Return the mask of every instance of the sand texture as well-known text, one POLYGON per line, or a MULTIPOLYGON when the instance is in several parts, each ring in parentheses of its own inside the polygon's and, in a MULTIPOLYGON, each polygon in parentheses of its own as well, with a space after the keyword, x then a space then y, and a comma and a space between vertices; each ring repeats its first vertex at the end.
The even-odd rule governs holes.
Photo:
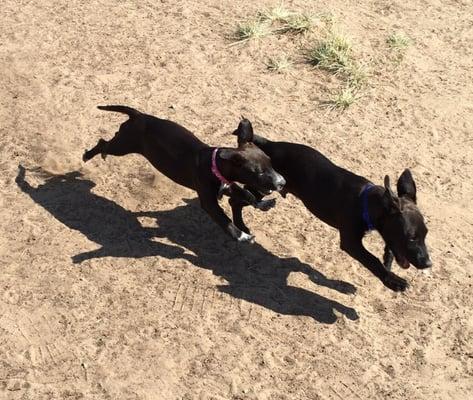
MULTIPOLYGON (((319 35, 274 35, 238 45, 230 45, 237 22, 255 15, 261 9, 279 4, 275 1, 63 0, 4 0, 0 17, 0 400, 82 399, 249 400, 471 399, 473 391, 473 320, 472 316, 473 156, 473 3, 469 0, 286 1, 287 8, 315 13, 331 13, 353 43, 356 58, 370 70, 361 98, 344 112, 332 111, 323 104, 341 84, 339 78, 303 63, 304 46, 319 35), (257 132, 270 138, 305 143, 315 147, 337 163, 381 185, 385 173, 395 181, 404 168, 410 167, 417 182, 419 204, 429 227, 427 240, 434 266, 431 276, 394 266, 395 272, 409 280, 411 287, 403 295, 389 291, 364 268, 339 249, 338 233, 313 217, 296 197, 277 198, 277 207, 267 212, 245 209, 245 220, 257 238, 254 246, 232 243, 199 207, 195 194, 162 176, 141 156, 96 158, 84 165, 80 156, 100 138, 110 139, 125 116, 96 110, 98 104, 124 104, 181 123, 210 145, 235 145, 232 134, 242 114, 252 121, 257 132), (393 61, 385 38, 400 29, 413 40, 401 62, 393 61), (267 71, 266 60, 285 53, 294 61, 290 71, 280 74, 267 71)), ((368 247, 381 257, 383 244, 376 232, 367 238, 368 247)))

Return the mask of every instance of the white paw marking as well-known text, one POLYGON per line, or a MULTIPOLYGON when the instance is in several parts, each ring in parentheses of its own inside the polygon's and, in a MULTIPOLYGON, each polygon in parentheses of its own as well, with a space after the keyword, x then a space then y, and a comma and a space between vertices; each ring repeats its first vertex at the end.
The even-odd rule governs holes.
POLYGON ((254 236, 252 235, 250 235, 242 231, 238 239, 239 242, 254 242, 254 236))

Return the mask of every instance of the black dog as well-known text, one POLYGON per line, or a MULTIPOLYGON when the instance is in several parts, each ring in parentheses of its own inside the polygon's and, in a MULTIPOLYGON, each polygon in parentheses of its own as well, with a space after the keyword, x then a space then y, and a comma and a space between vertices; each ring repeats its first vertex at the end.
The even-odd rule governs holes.
POLYGON ((226 215, 217 202, 222 193, 232 196, 236 195, 246 205, 250 204, 257 205, 253 196, 233 182, 246 184, 255 189, 258 194, 267 194, 274 190, 281 190, 285 183, 284 178, 273 170, 269 157, 252 143, 252 137, 247 135, 248 131, 241 132, 238 149, 228 148, 212 148, 202 142, 189 131, 176 123, 151 116, 125 106, 98 106, 99 109, 127 114, 130 118, 122 124, 112 140, 108 141, 100 139, 95 147, 84 153, 83 160, 88 161, 100 153, 104 159, 107 155, 121 156, 132 153, 142 154, 159 171, 174 181, 197 192, 203 209, 233 238, 239 241, 253 241, 253 237, 237 228, 226 215))
MULTIPOLYGON (((305 145, 283 142, 274 142, 253 134, 253 129, 249 120, 243 119, 234 133, 239 137, 253 137, 253 142, 269 156, 275 169, 283 175, 287 183, 281 194, 291 193, 300 199, 309 210, 318 218, 339 230, 342 249, 366 267, 383 282, 385 286, 395 291, 404 291, 408 285, 406 281, 390 271, 392 262, 394 257, 400 266, 407 269, 411 263, 420 270, 432 266, 425 244, 425 239, 427 232, 423 217, 416 205, 416 186, 410 171, 406 168, 397 182, 398 197, 392 192, 388 175, 384 181, 384 187, 374 185, 366 179, 336 165, 319 152, 305 145), (377 229, 385 241, 384 264, 363 246, 362 239, 366 231, 377 229)), ((242 207, 246 205, 235 196, 230 199, 235 225, 249 234, 249 232, 242 219, 242 207)), ((257 191, 248 186, 248 190, 261 197, 257 191)))

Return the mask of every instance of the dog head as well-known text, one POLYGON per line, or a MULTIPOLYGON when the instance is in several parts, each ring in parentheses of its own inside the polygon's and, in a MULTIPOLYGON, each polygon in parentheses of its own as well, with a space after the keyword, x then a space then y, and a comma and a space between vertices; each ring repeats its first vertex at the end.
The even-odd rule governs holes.
POLYGON ((260 149, 253 143, 253 130, 251 122, 243 117, 234 133, 238 138, 238 149, 224 149, 220 153, 220 157, 227 161, 226 169, 228 172, 224 175, 230 179, 247 185, 259 191, 262 195, 266 195, 270 193, 274 190, 279 191, 283 188, 286 182, 284 178, 273 169, 270 158, 260 149))
POLYGON ((432 265, 425 243, 425 238, 428 231, 423 217, 416 204, 416 186, 410 171, 407 168, 401 175, 397 182, 397 187, 398 197, 391 191, 389 175, 384 179, 385 192, 382 197, 382 215, 379 220, 380 224, 378 230, 388 246, 392 251, 397 263, 404 268, 408 268, 410 263, 419 269, 430 268, 432 265))

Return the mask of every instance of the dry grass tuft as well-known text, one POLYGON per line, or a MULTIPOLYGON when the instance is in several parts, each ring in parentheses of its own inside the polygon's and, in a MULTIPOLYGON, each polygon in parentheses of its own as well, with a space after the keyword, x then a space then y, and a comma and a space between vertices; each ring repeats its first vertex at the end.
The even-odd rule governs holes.
POLYGON ((387 43, 393 54, 395 61, 400 62, 404 59, 407 50, 411 44, 411 39, 407 35, 402 32, 397 32, 390 35, 386 40, 387 43))
POLYGON ((356 62, 353 55, 352 47, 352 43, 345 35, 330 29, 324 39, 318 41, 315 45, 307 51, 307 61, 314 66, 327 71, 342 78, 345 82, 345 86, 337 96, 328 103, 331 108, 344 110, 354 103, 359 97, 357 94, 367 82, 367 73, 365 67, 356 62))
POLYGON ((314 47, 307 52, 307 59, 309 63, 317 67, 328 71, 337 74, 344 72, 349 69, 352 62, 351 57, 351 44, 347 37, 331 32, 326 39, 318 41, 314 47))
POLYGON ((308 32, 313 28, 314 24, 314 19, 311 15, 305 14, 294 14, 286 19, 280 27, 275 30, 279 33, 287 33, 302 34, 308 32))
POLYGON ((238 24, 237 29, 235 33, 234 39, 236 43, 246 42, 244 41, 259 39, 264 37, 270 34, 271 32, 267 23, 260 19, 254 19, 252 20, 246 21, 238 24))
POLYGON ((265 9, 261 11, 258 13, 259 17, 263 20, 267 20, 271 22, 285 22, 295 14, 291 11, 287 9, 281 4, 280 5, 270 9, 265 9))
POLYGON ((293 64, 293 62, 286 56, 281 56, 281 57, 269 59, 266 65, 268 69, 269 70, 274 72, 281 73, 285 72, 292 68, 293 64))
POLYGON ((350 85, 347 85, 341 92, 328 102, 328 107, 333 110, 335 109, 342 110, 342 111, 346 109, 357 101, 360 97, 357 93, 357 89, 350 85))

